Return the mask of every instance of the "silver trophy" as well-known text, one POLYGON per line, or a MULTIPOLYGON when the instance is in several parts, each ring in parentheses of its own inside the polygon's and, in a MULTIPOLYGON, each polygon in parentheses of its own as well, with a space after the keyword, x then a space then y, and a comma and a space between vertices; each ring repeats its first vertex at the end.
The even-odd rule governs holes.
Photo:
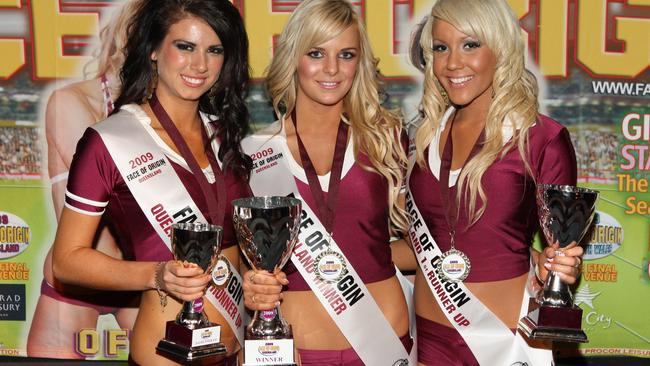
MULTIPOLYGON (((579 244, 590 229, 595 213, 595 207, 599 192, 594 190, 572 186, 540 184, 537 188, 537 197, 538 214, 543 234, 548 244, 558 243, 561 250, 574 242, 579 244)), ((542 291, 538 293, 536 298, 530 298, 528 315, 519 321, 518 328, 527 336, 534 339, 540 339, 571 342, 587 342, 587 336, 581 328, 582 310, 574 304, 573 295, 568 285, 562 282, 556 272, 550 272, 546 280, 542 291)))
MULTIPOLYGON (((209 321, 203 309, 203 299, 198 299, 193 301, 185 301, 175 320, 167 322, 165 338, 158 343, 156 349, 166 356, 180 360, 188 361, 225 354, 227 349, 220 341, 220 326, 209 321)), ((173 255, 176 260, 195 263, 207 273, 211 272, 220 257, 221 243, 223 232, 222 227, 216 225, 197 223, 178 223, 172 225, 171 243, 173 255)))
MULTIPOLYGON (((300 225, 301 209, 301 201, 295 198, 271 196, 273 197, 254 197, 238 199, 233 201, 234 211, 234 225, 241 251, 253 269, 258 270, 265 270, 271 273, 278 273, 290 258, 294 246, 297 240, 300 225)), ((279 339, 292 339, 292 333, 291 326, 282 318, 279 307, 268 311, 256 311, 251 322, 246 329, 246 340, 279 339)))

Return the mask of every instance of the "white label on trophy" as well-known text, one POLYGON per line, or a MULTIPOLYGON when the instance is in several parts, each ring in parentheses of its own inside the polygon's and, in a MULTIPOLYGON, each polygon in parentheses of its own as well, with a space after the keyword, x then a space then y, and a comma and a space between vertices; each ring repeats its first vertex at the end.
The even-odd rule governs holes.
POLYGON ((440 273, 451 282, 456 282, 463 281, 469 274, 471 267, 468 257, 462 252, 456 249, 451 249, 443 254, 441 259, 438 265, 440 273))
POLYGON ((211 274, 212 275, 212 279, 215 285, 219 286, 223 286, 227 283, 231 273, 230 268, 227 262, 222 259, 219 259, 216 264, 211 274))
POLYGON ((212 327, 200 328, 192 330, 192 342, 191 346, 194 347, 206 345, 215 344, 220 342, 220 330, 221 326, 214 326, 212 327))
POLYGON ((268 340, 245 340, 245 361, 244 366, 278 365, 290 364, 294 362, 293 339, 272 339, 268 340))
POLYGON ((329 250, 318 255, 315 259, 314 264, 314 268, 316 275, 321 281, 329 283, 337 283, 347 272, 347 266, 344 257, 339 253, 329 250))

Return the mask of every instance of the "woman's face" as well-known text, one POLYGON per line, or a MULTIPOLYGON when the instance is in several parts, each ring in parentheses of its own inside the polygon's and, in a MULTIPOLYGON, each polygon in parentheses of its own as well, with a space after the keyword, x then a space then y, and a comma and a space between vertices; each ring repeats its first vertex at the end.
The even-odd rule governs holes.
POLYGON ((307 53, 300 58, 297 69, 298 81, 297 101, 308 101, 324 106, 333 106, 342 104, 344 99, 351 87, 356 74, 360 51, 358 31, 355 26, 350 26, 336 37, 328 41, 309 49, 307 53))
POLYGON ((160 46, 151 54, 151 59, 157 61, 158 75, 158 83, 155 91, 159 97, 169 97, 187 101, 196 101, 211 88, 218 78, 224 61, 224 49, 219 38, 213 29, 202 19, 191 16, 179 21, 171 26, 160 46))
POLYGON ((435 22, 432 30, 433 44, 433 73, 447 93, 453 104, 461 107, 478 104, 488 107, 491 101, 492 85, 497 63, 496 58, 492 51, 475 38, 461 32, 449 23, 440 20, 435 22))

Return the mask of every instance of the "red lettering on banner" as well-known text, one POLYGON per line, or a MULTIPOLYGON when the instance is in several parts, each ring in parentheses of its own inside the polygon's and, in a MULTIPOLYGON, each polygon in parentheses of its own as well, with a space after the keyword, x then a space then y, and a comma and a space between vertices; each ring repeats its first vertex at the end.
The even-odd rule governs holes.
POLYGON ((460 314, 455 315, 454 317, 454 321, 460 326, 466 326, 470 325, 470 324, 469 320, 459 313, 460 314))
POLYGON ((155 218, 159 225, 169 237, 171 231, 171 226, 173 223, 173 221, 163 206, 159 203, 151 208, 151 213, 154 214, 155 218))
POLYGON ((219 289, 214 286, 210 287, 210 292, 214 295, 216 299, 226 312, 229 317, 233 320, 237 317, 238 313, 238 309, 236 305, 229 296, 227 292, 223 289, 219 289))

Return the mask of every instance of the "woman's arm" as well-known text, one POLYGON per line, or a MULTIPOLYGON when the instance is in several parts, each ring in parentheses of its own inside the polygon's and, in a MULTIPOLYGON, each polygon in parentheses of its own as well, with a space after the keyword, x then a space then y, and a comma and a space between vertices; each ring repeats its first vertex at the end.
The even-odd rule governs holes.
POLYGON ((157 262, 139 262, 116 259, 92 248, 92 241, 101 217, 81 214, 64 207, 61 217, 54 244, 53 259, 53 269, 55 277, 65 283, 103 290, 119 290, 136 291, 156 289, 156 276, 161 290, 178 299, 188 301, 202 297, 205 288, 210 280, 210 274, 204 274, 202 269, 198 265, 176 261, 169 261, 160 266, 157 262))
MULTIPOLYGON (((545 146, 537 164, 537 184, 577 185, 577 167, 575 153, 567 128, 562 128, 545 146)), ((574 242, 560 250, 559 243, 552 243, 546 246, 542 252, 532 256, 536 267, 538 278, 545 280, 550 270, 558 273, 562 281, 569 284, 574 284, 580 276, 583 250, 584 249, 574 242)))

